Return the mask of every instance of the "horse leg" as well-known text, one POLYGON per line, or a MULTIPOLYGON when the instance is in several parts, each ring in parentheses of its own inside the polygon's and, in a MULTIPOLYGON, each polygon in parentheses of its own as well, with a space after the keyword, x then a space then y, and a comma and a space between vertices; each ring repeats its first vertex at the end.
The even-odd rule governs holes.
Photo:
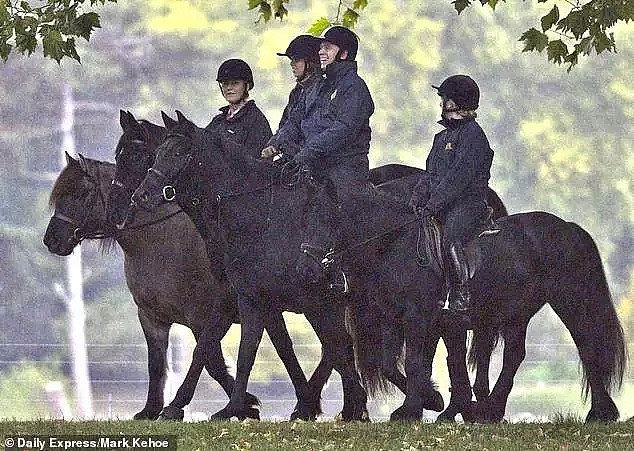
MULTIPOLYGON (((406 392, 406 386, 407 382, 406 378, 398 368, 398 360, 403 346, 404 338, 402 320, 393 318, 392 320, 383 322, 382 331, 383 342, 382 351, 382 371, 386 379, 393 383, 404 395, 406 392)), ((432 396, 423 408, 438 412, 444 410, 444 401, 440 392, 434 388, 432 396)), ((435 334, 430 341, 430 345, 435 349, 440 338, 440 334, 435 334)))
POLYGON ((308 397, 309 392, 305 375, 298 361, 294 351, 292 341, 285 324, 281 312, 270 313, 267 318, 266 329, 271 340, 291 379, 298 402, 294 410, 291 415, 290 419, 315 420, 319 409, 314 404, 314 400, 308 397))
POLYGON ((344 314, 342 309, 336 308, 328 312, 306 313, 307 318, 311 324, 322 344, 324 358, 332 362, 335 370, 341 375, 343 394, 343 408, 341 414, 342 421, 368 421, 367 402, 367 395, 360 381, 360 377, 356 369, 352 339, 348 333, 343 322, 344 314))
POLYGON ((219 420, 228 419, 234 417, 248 416, 249 412, 245 410, 248 381, 262 337, 264 330, 264 316, 260 310, 254 305, 254 300, 246 297, 239 294, 237 302, 240 314, 241 326, 241 336, 239 348, 235 382, 228 405, 211 416, 210 420, 219 420))
POLYGON ((444 328, 443 338, 448 352, 447 363, 451 386, 450 388, 451 394, 450 402, 446 410, 437 417, 437 421, 455 421, 455 416, 459 413, 463 415, 463 420, 468 421, 473 420, 468 411, 470 407, 472 395, 471 387, 466 364, 466 350, 467 328, 461 327, 459 321, 447 323, 448 326, 444 328))
POLYGON ((474 410, 476 418, 476 421, 489 423, 502 421, 504 417, 507 401, 512 388, 515 375, 526 355, 525 343, 528 320, 518 324, 507 324, 503 329, 504 341, 503 364, 501 372, 490 395, 484 403, 478 402, 474 410))
POLYGON ((406 394, 406 376, 398 369, 398 360, 403 346, 404 338, 404 334, 402 325, 400 321, 394 318, 390 318, 390 320, 383 323, 382 332, 382 371, 386 379, 396 386, 402 393, 406 394))
POLYGON ((485 327, 474 329, 472 351, 474 355, 476 367, 476 375, 473 390, 477 401, 485 402, 490 393, 489 378, 489 373, 491 356, 495 342, 495 334, 492 329, 485 327))
POLYGON ((138 309, 138 317, 146 340, 148 352, 148 366, 149 380, 147 398, 145 406, 142 410, 134 415, 134 420, 155 420, 159 415, 163 407, 164 399, 164 389, 167 376, 166 373, 167 364, 166 355, 169 337, 169 332, 171 324, 164 323, 156 320, 150 317, 140 309, 138 309))
MULTIPOLYGON (((204 366, 207 370, 209 375, 219 383, 227 395, 230 396, 234 385, 234 380, 227 370, 220 342, 232 323, 231 318, 220 315, 215 315, 211 322, 207 323, 202 333, 198 334, 196 346, 194 350, 191 364, 183 381, 171 403, 162 410, 159 419, 166 420, 182 420, 184 416, 183 408, 191 402, 197 384, 204 366)), ((248 418, 259 419, 259 411, 254 407, 259 405, 259 400, 247 392, 245 406, 242 415, 237 417, 241 419, 248 418)))
MULTIPOLYGON (((331 375, 333 370, 333 364, 328 354, 322 349, 321 358, 318 364, 308 382, 308 393, 307 398, 310 399, 315 407, 317 416, 321 415, 323 413, 321 405, 321 396, 323 389, 331 375)), ((294 419, 292 414, 291 419, 294 419)))
POLYGON ((434 394, 434 388, 431 380, 432 362, 435 349, 432 350, 430 345, 432 341, 429 337, 430 322, 426 320, 418 305, 409 304, 404 317, 406 348, 406 357, 405 368, 407 381, 406 386, 406 395, 403 404, 390 415, 390 420, 417 420, 422 418, 424 406, 431 404, 434 394))

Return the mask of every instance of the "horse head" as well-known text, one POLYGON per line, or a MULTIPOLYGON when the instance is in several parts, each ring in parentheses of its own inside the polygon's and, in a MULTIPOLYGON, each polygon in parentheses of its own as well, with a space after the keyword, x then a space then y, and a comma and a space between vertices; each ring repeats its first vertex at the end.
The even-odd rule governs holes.
MULTIPOLYGON (((116 168, 111 188, 108 193, 106 212, 108 219, 120 229, 124 227, 126 222, 128 209, 132 194, 141 181, 152 164, 156 155, 156 150, 166 135, 166 128, 144 120, 137 120, 132 113, 120 110, 120 122, 123 132, 117 144, 115 155, 116 168)), ((168 116, 162 113, 165 122, 172 121, 168 116)))
POLYGON ((85 158, 81 154, 77 160, 66 153, 67 166, 63 169, 55 183, 50 196, 49 203, 54 212, 47 227, 43 241, 49 251, 61 256, 69 255, 77 244, 86 238, 94 238, 107 236, 109 232, 105 215, 105 204, 104 193, 111 178, 114 168, 98 161, 85 158))
POLYGON ((175 185, 178 181, 179 175, 189 164, 195 149, 199 147, 195 144, 200 142, 200 135, 204 130, 199 128, 179 111, 177 111, 178 122, 170 119, 166 121, 166 135, 163 141, 156 149, 156 156, 152 165, 143 174, 142 180, 131 197, 132 208, 138 207, 147 210, 156 209, 162 202, 174 200, 176 194, 175 185))

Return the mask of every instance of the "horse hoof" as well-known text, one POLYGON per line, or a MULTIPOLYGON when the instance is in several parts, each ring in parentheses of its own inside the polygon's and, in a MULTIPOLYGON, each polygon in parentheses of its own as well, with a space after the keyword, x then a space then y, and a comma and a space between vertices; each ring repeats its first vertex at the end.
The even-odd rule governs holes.
POLYGON ((467 406, 462 410, 461 415, 465 423, 476 423, 477 421, 477 417, 474 411, 474 407, 475 403, 471 402, 469 402, 467 406))
POLYGON ((336 421, 350 422, 354 421, 367 422, 371 422, 367 408, 364 407, 360 410, 355 410, 352 412, 341 411, 335 418, 336 421))
POLYGON ((168 405, 168 406, 164 407, 158 416, 157 420, 162 421, 183 421, 184 417, 184 411, 183 409, 168 405))
POLYGON ((225 407, 211 416, 209 421, 223 421, 230 420, 233 416, 233 414, 225 407))
POLYGON ((158 411, 153 411, 145 410, 145 409, 135 414, 133 418, 135 420, 152 420, 150 421, 156 420, 159 416, 161 412, 160 410, 158 411))
POLYGON ((252 408, 246 408, 245 411, 238 416, 238 419, 242 421, 246 419, 251 419, 255 420, 260 421, 260 413, 258 409, 252 408))
POLYGON ((407 408, 402 406, 393 411, 390 417, 390 421, 414 421, 419 420, 423 417, 422 412, 412 412, 407 408))
POLYGON ((438 390, 434 390, 427 400, 423 407, 428 410, 438 412, 442 412, 444 408, 444 400, 442 396, 438 390))
POLYGON ((449 409, 448 407, 448 409, 444 411, 439 414, 435 421, 438 423, 452 423, 456 422, 455 417, 457 413, 456 413, 454 409, 449 409))
POLYGON ((301 409, 297 408, 291 413, 290 417, 290 421, 302 420, 303 421, 316 421, 317 415, 309 412, 306 412, 305 409, 301 409))

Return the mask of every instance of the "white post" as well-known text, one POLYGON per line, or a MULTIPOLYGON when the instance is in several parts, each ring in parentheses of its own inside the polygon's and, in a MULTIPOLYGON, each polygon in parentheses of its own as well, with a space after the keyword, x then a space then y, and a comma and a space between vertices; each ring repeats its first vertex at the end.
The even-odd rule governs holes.
MULTIPOLYGON (((69 326, 69 339, 73 365, 73 374, 75 385, 77 406, 76 410, 79 418, 89 419, 93 417, 93 412, 85 333, 85 311, 83 297, 83 279, 81 257, 81 247, 77 245, 71 255, 66 259, 67 265, 66 269, 67 287, 65 299, 68 310, 69 326)), ((75 155, 75 147, 73 131, 74 119, 74 102, 71 88, 67 83, 64 87, 64 100, 61 127, 63 134, 63 138, 61 150, 62 167, 66 166, 65 152, 75 155)))

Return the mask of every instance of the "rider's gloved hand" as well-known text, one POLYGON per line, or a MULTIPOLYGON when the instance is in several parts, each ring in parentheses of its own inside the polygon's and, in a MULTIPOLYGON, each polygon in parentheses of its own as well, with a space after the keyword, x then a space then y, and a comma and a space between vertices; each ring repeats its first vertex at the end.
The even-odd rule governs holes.
POLYGON ((280 153, 274 146, 270 145, 262 149, 261 154, 261 158, 272 158, 280 153))

